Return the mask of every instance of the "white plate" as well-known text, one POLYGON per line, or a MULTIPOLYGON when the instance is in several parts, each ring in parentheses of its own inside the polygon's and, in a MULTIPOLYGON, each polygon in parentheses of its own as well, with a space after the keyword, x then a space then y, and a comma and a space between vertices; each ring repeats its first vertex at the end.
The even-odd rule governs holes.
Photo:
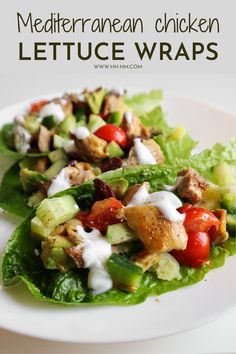
MULTIPOLYGON (((109 343, 133 341, 156 338, 184 331, 216 319, 236 307, 236 286, 235 277, 236 257, 230 257, 224 267, 213 271, 208 274, 205 280, 195 285, 162 295, 158 298, 150 298, 143 304, 132 306, 98 306, 67 307, 43 303, 34 299, 26 288, 20 285, 0 290, 0 327, 19 333, 40 338, 67 342, 90 343, 109 343)), ((199 141, 202 147, 210 146, 216 142, 226 143, 236 132, 236 117, 232 114, 191 99, 172 96, 166 96, 165 107, 168 113, 168 121, 174 124, 180 124, 186 127, 192 136, 199 141)), ((13 223, 5 215, 0 215, 0 252, 2 253, 8 238, 14 227, 13 223)), ((1 123, 11 120, 12 116, 21 111, 25 104, 23 103, 6 109, 0 112, 1 123)))

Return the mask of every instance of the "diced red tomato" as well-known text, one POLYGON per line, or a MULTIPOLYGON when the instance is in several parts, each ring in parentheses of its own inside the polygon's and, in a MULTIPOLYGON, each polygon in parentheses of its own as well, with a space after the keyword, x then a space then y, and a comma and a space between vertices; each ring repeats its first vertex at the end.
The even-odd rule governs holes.
POLYGON ((116 143, 122 147, 125 147, 127 141, 125 132, 122 129, 115 125, 111 124, 106 124, 98 129, 94 134, 98 137, 99 137, 109 142, 111 141, 115 141, 116 143))
POLYGON ((44 105, 45 105, 49 102, 46 100, 42 100, 35 102, 31 104, 30 111, 32 113, 38 113, 44 105))
POLYGON ((207 262, 208 260, 210 249, 210 238, 207 232, 199 232, 193 231, 195 232, 189 232, 188 235, 188 241, 186 249, 181 251, 173 250, 171 253, 176 259, 179 263, 184 264, 191 267, 196 268, 200 267, 203 263, 207 262))
POLYGON ((96 201, 92 208, 91 213, 87 212, 81 211, 77 214, 77 218, 82 221, 83 225, 88 227, 95 228, 101 231, 105 231, 108 225, 119 223, 120 221, 116 214, 118 210, 122 208, 123 207, 122 203, 118 200, 114 198, 108 198, 97 202, 96 201))
POLYGON ((179 213, 182 213, 180 214, 185 213, 187 212, 187 211, 193 207, 193 205, 191 204, 185 203, 187 204, 185 204, 179 208, 177 209, 179 213))
POLYGON ((101 113, 99 113, 99 115, 102 119, 106 121, 108 117, 108 115, 101 113))
POLYGON ((203 208, 193 207, 185 211, 186 217, 184 223, 185 228, 187 232, 200 231, 204 232, 208 232, 213 226, 217 229, 219 228, 220 224, 220 222, 218 218, 210 211, 203 208))

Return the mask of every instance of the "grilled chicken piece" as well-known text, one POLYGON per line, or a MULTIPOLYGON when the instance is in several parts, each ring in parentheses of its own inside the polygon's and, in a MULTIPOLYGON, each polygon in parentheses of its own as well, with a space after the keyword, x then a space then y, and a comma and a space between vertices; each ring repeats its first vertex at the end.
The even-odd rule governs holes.
POLYGON ((179 176, 183 177, 178 186, 176 191, 178 196, 180 197, 186 202, 193 204, 195 204, 201 201, 203 193, 207 186, 207 184, 204 178, 197 173, 194 169, 190 168, 189 168, 180 172, 178 175, 179 176))
POLYGON ((78 163, 74 166, 69 166, 65 168, 65 173, 68 177, 70 180, 71 185, 77 185, 81 184, 86 181, 95 177, 95 176, 90 165, 87 163, 78 163))
POLYGON ((80 220, 76 219, 72 219, 56 227, 53 232, 53 235, 58 235, 68 237, 68 239, 72 242, 76 244, 80 244, 82 241, 81 237, 78 234, 76 230, 76 227, 80 225, 81 227, 82 225, 82 224, 80 220))
POLYGON ((173 222, 166 220, 160 212, 157 207, 150 205, 146 205, 142 206, 138 206, 128 207, 124 208, 124 215, 129 227, 136 233, 144 245, 144 246, 149 253, 164 252, 168 252, 174 249, 179 250, 185 250, 187 243, 187 235, 184 227, 182 222, 173 222))
POLYGON ((36 163, 35 170, 40 173, 44 173, 48 167, 48 158, 46 157, 42 157, 44 158, 38 158, 36 163))
POLYGON ((132 256, 131 259, 134 263, 141 267, 144 271, 144 272, 151 268, 154 265, 159 262, 159 261, 161 257, 161 253, 155 253, 151 254, 144 250, 144 251, 139 252, 139 253, 132 256))
POLYGON ((220 220, 220 226, 218 230, 211 230, 211 242, 215 245, 220 244, 224 242, 228 239, 229 235, 226 229, 226 219, 227 213, 225 209, 218 209, 214 211, 212 211, 215 216, 220 220))
POLYGON ((49 151, 50 147, 51 135, 51 133, 45 126, 41 125, 39 130, 38 137, 38 147, 41 152, 45 152, 49 151))
POLYGON ((76 137, 72 135, 73 138, 75 142, 76 147, 77 147, 80 158, 86 161, 94 163, 98 163, 99 162, 106 157, 107 157, 106 149, 107 145, 106 141, 98 137, 91 133, 88 137, 82 140, 77 139, 76 137))
POLYGON ((150 136, 148 128, 144 127, 139 118, 134 115, 132 115, 131 120, 131 122, 127 122, 129 121, 124 117, 121 125, 121 128, 126 134, 128 141, 132 141, 135 137, 147 138, 150 136))
POLYGON ((105 97, 103 103, 103 108, 102 113, 106 115, 112 112, 119 112, 124 113, 126 109, 125 110, 125 106, 126 108, 123 95, 119 95, 113 92, 109 92, 105 97))
MULTIPOLYGON (((132 186, 127 190, 127 191, 122 201, 122 203, 125 207, 126 206, 129 204, 133 197, 143 184, 136 184, 132 186)), ((145 185, 148 192, 150 191, 150 186, 149 182, 144 182, 144 186, 145 185)))
MULTIPOLYGON (((164 163, 164 156, 162 151, 159 145, 152 139, 146 139, 148 140, 143 140, 142 142, 148 149, 151 153, 152 155, 155 159, 157 164, 161 164, 164 163)), ((135 150, 135 149, 133 146, 130 150, 128 158, 126 161, 127 165, 132 166, 138 165, 139 164, 135 150)))
POLYGON ((72 247, 64 248, 64 252, 73 259, 77 268, 82 268, 84 267, 84 263, 82 255, 83 253, 83 244, 72 247))

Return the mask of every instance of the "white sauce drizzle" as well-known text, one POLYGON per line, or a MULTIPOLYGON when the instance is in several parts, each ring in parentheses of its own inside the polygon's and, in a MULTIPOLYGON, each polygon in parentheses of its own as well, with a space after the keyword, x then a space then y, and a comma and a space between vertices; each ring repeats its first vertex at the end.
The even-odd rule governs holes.
POLYGON ((134 141, 134 148, 137 158, 139 164, 156 164, 156 160, 155 159, 147 147, 142 143, 140 138, 135 138, 134 141))
POLYGON ((30 148, 31 135, 30 134, 27 129, 26 129, 22 126, 18 124, 14 126, 14 136, 15 146, 17 151, 22 153, 26 153, 30 148))
POLYGON ((85 268, 89 268, 88 283, 89 288, 93 289, 94 294, 99 294, 104 292, 112 288, 112 280, 109 274, 105 268, 105 263, 112 253, 111 245, 108 242, 100 233, 99 230, 95 229, 88 233, 84 230, 82 226, 79 225, 75 228, 78 234, 83 240, 84 246, 82 255, 85 267, 85 268))
POLYGON ((124 115, 124 119, 126 120, 127 124, 130 124, 128 125, 132 124, 133 117, 132 112, 128 111, 129 112, 125 112, 124 115))
POLYGON ((41 120, 46 117, 51 115, 55 116, 58 121, 62 121, 65 117, 64 111, 63 110, 60 104, 57 104, 53 102, 51 102, 42 107, 42 108, 39 113, 39 119, 41 120))
POLYGON ((90 131, 85 127, 77 127, 77 128, 72 131, 72 132, 76 137, 78 140, 82 140, 86 138, 90 135, 90 131))
POLYGON ((175 222, 179 221, 183 222, 185 218, 185 214, 180 214, 176 209, 182 206, 182 203, 178 197, 174 194, 170 192, 166 191, 162 191, 156 192, 149 194, 146 188, 145 184, 143 184, 134 195, 130 202, 127 206, 128 207, 139 205, 152 205, 157 207, 160 211, 164 217, 166 219, 170 221, 175 222))
POLYGON ((52 181, 47 193, 48 196, 51 196, 59 192, 67 189, 71 187, 70 179, 69 178, 66 174, 66 168, 65 168, 60 171, 60 172, 52 181))

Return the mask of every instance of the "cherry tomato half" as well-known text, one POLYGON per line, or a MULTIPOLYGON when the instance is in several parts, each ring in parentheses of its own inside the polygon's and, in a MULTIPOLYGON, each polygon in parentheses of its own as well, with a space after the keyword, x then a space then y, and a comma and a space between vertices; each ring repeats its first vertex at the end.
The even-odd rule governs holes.
POLYGON ((181 205, 181 207, 177 209, 180 214, 185 213, 192 208, 193 208, 193 205, 191 204, 185 203, 185 205, 184 203, 182 207, 181 205))
POLYGON ((82 221, 83 225, 88 227, 95 228, 101 231, 105 231, 108 225, 115 224, 120 222, 116 214, 118 210, 122 208, 123 206, 120 201, 114 198, 108 198, 97 202, 96 201, 92 208, 91 213, 82 211, 77 214, 77 218, 82 221))
POLYGON ((217 230, 218 229, 220 225, 220 221, 219 220, 213 213, 206 209, 202 208, 193 207, 185 211, 186 217, 184 223, 185 228, 187 232, 199 231, 206 232, 211 228, 214 226, 217 230))
POLYGON ((31 104, 30 111, 32 113, 38 113, 44 105, 45 105, 49 102, 46 100, 42 100, 35 102, 31 104))
POLYGON ((94 134, 98 137, 99 137, 109 142, 111 141, 115 141, 116 143, 122 147, 125 147, 126 145, 126 135, 124 131, 120 128, 119 127, 112 124, 106 124, 98 129, 94 134))
POLYGON ((188 235, 188 240, 186 249, 182 251, 173 250, 171 253, 176 259, 179 263, 195 268, 199 267, 208 260, 210 249, 210 238, 207 232, 189 232, 188 235))

